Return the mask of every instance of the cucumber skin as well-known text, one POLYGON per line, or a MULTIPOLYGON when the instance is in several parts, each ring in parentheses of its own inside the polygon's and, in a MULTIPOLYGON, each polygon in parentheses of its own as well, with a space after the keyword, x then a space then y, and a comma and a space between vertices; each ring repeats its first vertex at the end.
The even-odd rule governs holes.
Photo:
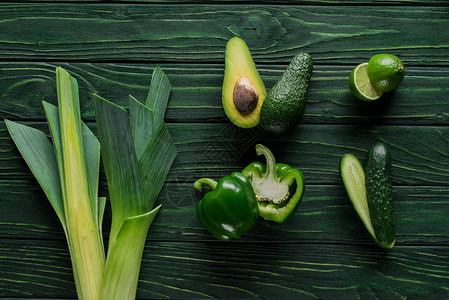
POLYGON ((369 151, 365 167, 366 185, 366 192, 371 221, 373 226, 377 242, 381 246, 388 249, 393 247, 395 242, 395 225, 392 198, 391 165, 391 155, 387 145, 383 143, 379 142, 373 145, 369 151))
POLYGON ((281 135, 298 124, 304 113, 307 100, 308 88, 313 66, 313 60, 309 54, 301 52, 295 55, 287 68, 281 77, 272 89, 268 93, 261 108, 260 117, 260 125, 266 133, 273 135, 281 135))

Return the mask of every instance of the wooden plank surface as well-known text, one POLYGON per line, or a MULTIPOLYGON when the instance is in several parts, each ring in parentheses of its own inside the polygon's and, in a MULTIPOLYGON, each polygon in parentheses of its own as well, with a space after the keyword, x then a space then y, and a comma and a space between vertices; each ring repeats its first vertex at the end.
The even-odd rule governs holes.
MULTIPOLYGON (((252 241, 275 241, 305 244, 352 244, 375 245, 366 231, 353 208, 342 185, 306 185, 305 196, 295 217, 285 224, 275 224, 261 219, 255 228, 242 237, 241 242, 252 241)), ((449 215, 447 208, 449 204, 449 187, 427 186, 423 187, 395 186, 393 190, 397 237, 397 246, 434 245, 449 246, 449 226, 446 226, 449 215)), ((0 212, 0 239, 35 239, 66 240, 57 218, 36 182, 24 181, 11 181, 1 180, 0 185, 0 212), (21 213, 16 213, 19 206, 21 213)), ((169 240, 174 241, 214 241, 213 237, 206 232, 196 218, 195 205, 202 195, 195 192, 191 182, 172 182, 165 185, 158 200, 163 206, 155 222, 152 226, 149 241, 154 242, 169 240)), ((108 234, 110 226, 110 212, 108 208, 105 219, 104 232, 108 234)), ((106 185, 102 183, 100 195, 107 195, 106 185)))
MULTIPOLYGON (((303 124, 402 124, 425 125, 449 125, 449 113, 447 109, 447 94, 449 90, 449 69, 445 67, 406 67, 406 76, 404 82, 397 90, 385 95, 378 101, 372 103, 362 102, 352 96, 348 86, 348 77, 354 65, 323 66, 319 65, 314 67, 303 124)), ((20 63, 2 62, 0 66, 0 108, 0 119, 6 118, 14 120, 44 120, 45 116, 41 102, 45 101, 56 104, 55 68, 59 65, 68 70, 79 81, 82 115, 85 120, 94 120, 94 112, 92 104, 92 93, 98 93, 102 97, 126 107, 129 93, 139 99, 145 99, 154 64, 72 63, 20 63)), ((224 64, 160 64, 173 86, 166 116, 166 122, 225 123, 229 122, 221 105, 221 90, 224 68, 224 64)), ((285 69, 284 65, 262 65, 257 66, 267 89, 271 88, 285 69)))
MULTIPOLYGON (((378 6, 405 6, 403 5, 412 6, 444 6, 446 0, 350 0, 342 2, 337 0, 318 0, 320 1, 312 0, 234 0, 233 3, 238 4, 280 4, 289 5, 293 4, 297 5, 301 4, 306 5, 358 5, 363 6, 367 5, 378 6)), ((119 2, 130 4, 131 3, 139 4, 142 3, 152 3, 156 4, 160 3, 191 4, 192 0, 123 0, 117 1, 111 0, 107 1, 93 0, 75 0, 79 3, 101 3, 103 4, 108 3, 115 4, 119 2)), ((204 5, 228 3, 230 1, 224 0, 204 0, 200 1, 196 1, 195 4, 204 4, 204 5)), ((75 2, 72 0, 27 0, 27 2, 43 2, 50 3, 55 2, 62 3, 69 2, 67 3, 75 2)), ((20 2, 16 0, 15 2, 20 2)))
MULTIPOLYGON (((259 298, 271 299, 281 296, 292 299, 369 299, 373 298, 386 299, 412 298, 419 299, 431 295, 437 299, 446 299, 449 294, 447 247, 397 247, 390 251, 385 251, 375 247, 355 245, 320 245, 281 243, 239 243, 207 242, 184 243, 161 242, 147 244, 144 253, 138 295, 140 299, 169 298, 195 299, 218 298, 238 299, 259 298)), ((0 278, 0 296, 23 297, 39 294, 44 297, 75 298, 74 286, 71 277, 70 259, 63 241, 24 240, 16 241, 7 240, 0 249, 0 261, 3 273, 7 278, 0 278)))
POLYGON ((0 42, 0 60, 119 61, 135 61, 156 62, 160 61, 201 63, 221 61, 224 54, 226 41, 235 35, 242 37, 247 42, 257 63, 286 63, 299 51, 309 52, 317 64, 356 63, 363 62, 380 51, 400 55, 404 63, 411 65, 448 65, 449 12, 446 7, 407 7, 309 6, 231 5, 115 5, 109 4, 79 5, 75 10, 73 4, 46 4, 0 5, 0 31, 2 35, 0 42))
MULTIPOLYGON (((138 292, 138 299, 170 298, 183 299, 219 298, 224 299, 314 299, 449 299, 449 190, 448 186, 449 168, 449 31, 449 3, 445 1, 386 1, 355 0, 340 2, 332 0, 252 1, 139 1, 37 1, 0 3, 0 298, 76 299, 69 256, 63 232, 54 213, 5 130, 4 117, 47 131, 41 101, 56 103, 54 68, 59 65, 70 71, 80 83, 82 117, 95 130, 91 93, 96 93, 118 104, 125 104, 129 93, 141 99, 145 97, 153 68, 160 65, 174 86, 165 119, 180 152, 157 201, 164 205, 151 228, 144 254, 138 292), (217 179, 257 159, 253 147, 256 142, 262 142, 272 149, 278 161, 289 163, 303 171, 307 182, 304 200, 294 218, 282 225, 262 220, 242 238, 228 243, 215 240, 202 228, 195 215, 195 205, 202 195, 192 188, 192 181, 205 176, 217 179), (268 89, 272 87, 297 51, 309 51, 315 62, 305 115, 300 125, 287 135, 279 138, 264 137, 259 129, 243 130, 229 124, 221 105, 225 42, 236 34, 247 41, 261 75, 268 89), (393 192, 398 244, 390 251, 382 250, 372 241, 347 198, 338 170, 340 158, 350 151, 363 161, 371 144, 379 139, 390 145, 393 158, 393 192), (395 53, 405 62, 407 74, 400 88, 373 103, 360 102, 348 90, 348 76, 353 67, 379 52, 395 53)), ((102 172, 100 195, 107 195, 105 178, 102 172)), ((106 212, 105 233, 110 227, 110 209, 106 212)))
MULTIPOLYGON (((169 173, 168 181, 192 182, 198 178, 206 176, 217 179, 235 171, 241 170, 251 161, 258 160, 253 147, 259 141, 270 147, 275 154, 278 162, 288 163, 302 171, 308 183, 317 184, 340 184, 339 166, 342 156, 349 152, 355 154, 363 163, 370 145, 379 140, 388 144, 391 149, 393 165, 392 170, 394 184, 405 185, 447 185, 449 170, 447 159, 449 152, 449 127, 445 126, 362 126, 340 125, 336 126, 318 125, 300 125, 287 135, 280 138, 268 138, 259 135, 259 131, 242 130, 230 124, 170 123, 168 127, 177 147, 178 155, 169 173)), ((0 154, 0 179, 28 179, 32 176, 7 132, 4 123, 0 121, 0 145, 3 150, 0 154)), ((34 127, 47 131, 47 123, 31 123, 34 127)))

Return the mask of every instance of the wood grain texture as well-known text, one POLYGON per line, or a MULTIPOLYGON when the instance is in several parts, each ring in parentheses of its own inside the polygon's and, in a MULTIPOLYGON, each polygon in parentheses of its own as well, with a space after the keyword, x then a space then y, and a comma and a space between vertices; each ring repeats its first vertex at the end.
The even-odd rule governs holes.
MULTIPOLYGON (((214 298, 239 299, 272 299, 282 295, 291 299, 351 299, 364 298, 397 299, 404 298, 423 299, 431 296, 435 299, 444 299, 449 296, 448 265, 448 247, 397 247, 390 251, 384 251, 379 248, 356 245, 301 245, 293 243, 244 243, 202 242, 190 243, 152 242, 147 244, 142 261, 141 275, 137 295, 138 299, 165 298, 199 299, 214 298)), ((41 297, 74 298, 75 294, 69 258, 64 241, 16 240, 2 240, 0 244, 0 262, 2 266, 0 273, 0 297, 41 297)))
MULTIPOLYGON (((405 5, 410 6, 443 6, 446 4, 446 0, 349 0, 344 2, 344 5, 358 5, 385 6, 396 5, 401 6, 405 5)), ((95 0, 27 0, 27 2, 46 2, 50 3, 54 2, 63 3, 67 2, 72 3, 81 3, 85 4, 90 3, 99 3, 106 4, 104 3, 116 4, 120 2, 130 4, 128 3, 142 4, 140 3, 149 4, 167 3, 180 4, 191 4, 193 0, 108 0, 110 1, 95 0)), ((233 3, 244 4, 266 4, 277 5, 281 4, 286 5, 342 5, 342 2, 337 0, 281 0, 277 1, 275 0, 233 0, 233 3)), ((195 4, 201 4, 206 5, 228 3, 230 2, 227 0, 204 0, 200 1, 195 1, 195 4)), ((21 0, 9 1, 10 3, 21 3, 21 0)))
POLYGON ((82 5, 53 3, 49 4, 0 5, 0 31, 2 35, 0 42, 0 60, 30 60, 135 61, 156 62, 163 61, 199 63, 222 61, 227 40, 236 35, 242 37, 247 43, 257 63, 286 63, 299 51, 309 52, 317 64, 326 64, 363 62, 379 51, 399 55, 406 65, 449 65, 448 39, 449 13, 446 7, 411 7, 303 6, 243 5, 158 5, 104 4, 82 5))
MULTIPOLYGON (((375 245, 352 206, 342 185, 307 185, 303 201, 294 217, 284 224, 276 224, 260 219, 255 227, 241 238, 240 242, 255 241, 266 241, 293 242, 303 244, 352 244, 375 245)), ((447 222, 449 215, 449 187, 408 187, 394 186, 393 195, 395 212, 397 245, 402 246, 425 245, 442 245, 449 246, 449 229, 447 222)), ((54 212, 36 182, 28 181, 0 181, 0 239, 26 239, 65 240, 65 236, 54 212), (20 213, 16 212, 20 207, 20 213)), ((151 228, 151 233, 148 238, 151 242, 162 241, 212 241, 216 240, 201 226, 197 219, 195 208, 202 195, 194 190, 191 182, 166 183, 156 202, 162 204, 162 208, 151 228)), ((103 232, 108 233, 110 228, 110 209, 108 203, 103 232)), ((102 183, 99 195, 107 195, 106 185, 102 183)))
MULTIPOLYGON (((167 125, 176 145, 179 153, 167 178, 168 182, 192 182, 201 177, 220 178, 234 171, 242 170, 249 162, 260 159, 255 154, 254 145, 259 142, 264 144, 272 150, 278 162, 288 163, 302 171, 308 184, 340 184, 339 165, 342 156, 349 152, 355 154, 363 163, 370 145, 379 140, 388 144, 391 151, 393 164, 392 169, 393 182, 397 185, 447 185, 449 174, 449 165, 447 161, 449 154, 449 127, 445 126, 361 126, 341 125, 337 126, 315 125, 301 125, 282 138, 272 139, 262 136, 259 130, 243 130, 231 124, 195 124, 180 123, 167 125)), ((0 179, 28 179, 33 177, 5 129, 4 121, 0 123, 0 179)), ((32 122, 31 126, 47 131, 47 124, 32 122)))
MULTIPOLYGON (((372 103, 360 101, 353 96, 349 90, 348 83, 349 74, 354 66, 325 66, 317 65, 314 69, 309 90, 308 102, 302 124, 378 124, 449 125, 449 113, 447 109, 447 95, 449 91, 449 69, 440 67, 407 67, 407 74, 401 86, 393 92, 385 94, 380 100, 372 103)), ((44 120, 45 116, 41 102, 45 101, 56 104, 55 70, 56 66, 61 66, 70 72, 79 81, 82 115, 85 120, 94 120, 94 111, 92 103, 92 94, 97 93, 101 96, 122 106, 127 106, 129 93, 140 99, 145 99, 151 77, 155 64, 72 63, 17 63, 5 62, 0 64, 0 119, 7 118, 14 120, 44 120)), ((165 121, 170 122, 226 123, 228 121, 221 104, 221 90, 224 68, 223 64, 206 64, 202 65, 182 64, 161 64, 163 69, 173 86, 165 121)), ((277 63, 277 65, 257 65, 267 89, 271 89, 286 67, 277 63)))
MULTIPOLYGON (((163 206, 150 230, 143 259, 137 299, 316 299, 449 299, 449 159, 449 68, 449 3, 444 0, 320 0, 264 0, 208 1, 138 0, 115 1, 65 0, 30 0, 23 3, 17 0, 0 6, 0 299, 76 299, 68 250, 62 229, 50 205, 6 132, 3 119, 7 118, 31 125, 47 132, 41 100, 56 104, 54 67, 61 65, 76 77, 80 85, 82 117, 95 132, 91 94, 95 92, 117 104, 126 105, 129 94, 144 100, 154 66, 161 66, 174 86, 165 118, 179 153, 158 200, 163 206), (204 230, 196 217, 195 206, 203 194, 193 191, 192 182, 201 177, 218 178, 243 168, 249 162, 262 159, 255 156, 254 146, 259 141, 273 149, 278 162, 286 162, 303 171, 306 179, 305 197, 295 216, 285 224, 276 224, 263 220, 240 239, 229 242, 218 241, 204 230), (230 124, 221 107, 221 89, 224 67, 224 53, 227 40, 236 35, 246 40, 267 88, 271 88, 294 55, 300 51, 310 52, 315 63, 305 115, 300 125, 287 135, 279 138, 264 137, 259 129, 243 130, 230 124), (393 159, 393 194, 398 244, 390 251, 383 250, 372 241, 347 197, 339 175, 340 158, 347 152, 353 153, 363 162, 371 144, 380 139, 390 146, 393 159), (352 68, 380 52, 398 55, 406 65, 406 78, 397 90, 372 103, 357 101, 348 90, 348 77, 352 68)), ((101 171, 100 195, 107 196, 105 176, 101 171)), ((104 233, 110 230, 110 208, 105 213, 104 233)))

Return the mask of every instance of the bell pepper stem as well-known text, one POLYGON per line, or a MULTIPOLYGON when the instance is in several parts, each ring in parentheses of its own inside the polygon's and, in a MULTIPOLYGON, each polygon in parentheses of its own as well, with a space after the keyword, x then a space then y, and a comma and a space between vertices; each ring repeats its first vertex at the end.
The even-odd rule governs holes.
POLYGON ((274 156, 272 152, 266 147, 260 144, 256 144, 256 151, 257 155, 264 155, 266 159, 266 171, 263 177, 267 178, 271 178, 276 181, 276 164, 274 156))
POLYGON ((217 185, 217 181, 214 180, 209 178, 203 178, 194 182, 194 188, 199 191, 203 191, 202 190, 204 184, 210 187, 212 191, 215 190, 215 189, 217 185))

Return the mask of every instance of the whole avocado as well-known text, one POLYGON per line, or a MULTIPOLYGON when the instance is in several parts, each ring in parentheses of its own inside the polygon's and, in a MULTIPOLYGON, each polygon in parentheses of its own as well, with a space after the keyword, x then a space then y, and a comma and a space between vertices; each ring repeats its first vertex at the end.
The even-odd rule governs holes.
POLYGON ((313 66, 313 61, 310 55, 306 53, 298 53, 291 61, 285 72, 275 85, 269 92, 263 103, 260 114, 260 125, 265 132, 274 135, 281 135, 298 124, 304 113, 307 97, 308 88, 313 66))

